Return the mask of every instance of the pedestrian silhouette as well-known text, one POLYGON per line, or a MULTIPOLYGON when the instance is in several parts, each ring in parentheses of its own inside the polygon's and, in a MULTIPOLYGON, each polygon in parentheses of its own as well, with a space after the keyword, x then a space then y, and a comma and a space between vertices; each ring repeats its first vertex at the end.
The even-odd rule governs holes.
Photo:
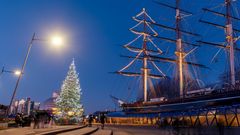
POLYGON ((39 117, 39 113, 35 112, 33 115, 34 125, 33 127, 34 129, 39 128, 39 120, 40 122, 39 117))
POLYGON ((90 114, 88 120, 88 126, 91 127, 92 125, 93 118, 92 114, 90 114))
POLYGON ((102 129, 104 129, 105 119, 106 118, 103 112, 100 116, 100 120, 102 129))
POLYGON ((22 118, 20 113, 17 113, 16 117, 15 115, 15 121, 17 125, 17 127, 22 126, 22 118))

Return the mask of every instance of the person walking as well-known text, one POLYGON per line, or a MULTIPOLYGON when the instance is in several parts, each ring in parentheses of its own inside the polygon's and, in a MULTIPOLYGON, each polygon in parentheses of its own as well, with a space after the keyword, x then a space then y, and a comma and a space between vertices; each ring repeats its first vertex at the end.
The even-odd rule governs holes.
POLYGON ((15 122, 17 125, 17 127, 21 126, 21 117, 19 113, 17 113, 17 115, 15 117, 15 122))
POLYGON ((91 127, 92 125, 93 118, 92 114, 90 114, 88 120, 88 126, 91 127))
POLYGON ((100 116, 101 128, 104 129, 105 119, 106 118, 103 112, 100 116))
POLYGON ((34 125, 33 127, 34 129, 39 128, 39 113, 35 112, 33 115, 34 125))

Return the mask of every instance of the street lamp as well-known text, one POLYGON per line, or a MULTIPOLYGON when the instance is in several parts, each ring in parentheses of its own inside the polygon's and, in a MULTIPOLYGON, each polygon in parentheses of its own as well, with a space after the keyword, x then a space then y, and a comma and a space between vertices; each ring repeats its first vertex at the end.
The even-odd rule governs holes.
POLYGON ((21 72, 20 70, 16 70, 15 72, 14 70, 14 74, 18 76, 22 73, 21 72))
POLYGON ((59 46, 63 44, 63 40, 58 36, 55 36, 50 39, 51 40, 47 39, 42 39, 36 38, 36 34, 34 33, 30 42, 28 46, 28 48, 24 61, 22 66, 21 71, 18 71, 14 73, 19 75, 14 89, 11 99, 10 103, 7 110, 6 115, 8 116, 11 107, 14 99, 15 98, 17 89, 20 81, 22 77, 22 74, 20 73, 24 73, 24 70, 29 56, 32 46, 35 40, 36 41, 43 41, 47 42, 45 41, 49 42, 50 41, 52 45, 57 46, 59 46))
POLYGON ((5 67, 3 67, 1 71, 0 75, 4 73, 4 72, 9 73, 16 74, 14 75, 18 76, 22 73, 21 72, 20 70, 13 70, 15 71, 9 70, 5 70, 5 67))
POLYGON ((51 39, 51 41, 52 45, 57 46, 57 47, 63 44, 63 39, 59 36, 53 36, 51 39))

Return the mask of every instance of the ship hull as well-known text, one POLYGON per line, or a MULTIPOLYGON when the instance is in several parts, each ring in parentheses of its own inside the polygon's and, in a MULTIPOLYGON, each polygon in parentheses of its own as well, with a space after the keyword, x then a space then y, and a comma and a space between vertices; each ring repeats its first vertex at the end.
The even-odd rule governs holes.
POLYGON ((237 91, 230 91, 222 93, 217 93, 219 94, 205 96, 179 99, 172 100, 161 102, 138 102, 130 104, 123 104, 122 107, 124 112, 127 113, 156 113, 167 112, 180 111, 184 111, 194 109, 205 108, 209 107, 228 106, 239 104, 240 104, 240 90, 235 90, 237 91))

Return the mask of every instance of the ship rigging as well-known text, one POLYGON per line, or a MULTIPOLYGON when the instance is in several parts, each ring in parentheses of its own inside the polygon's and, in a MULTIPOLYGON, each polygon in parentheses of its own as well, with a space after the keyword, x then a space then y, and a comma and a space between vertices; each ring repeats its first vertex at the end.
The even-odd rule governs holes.
MULTIPOLYGON (((216 24, 212 22, 203 19, 199 19, 199 22, 219 27, 225 29, 226 40, 224 44, 220 44, 201 40, 196 40, 193 42, 185 39, 186 37, 201 38, 203 37, 199 34, 188 30, 182 27, 182 21, 186 18, 190 17, 194 14, 181 8, 180 7, 180 0, 175 0, 175 6, 170 5, 156 1, 153 2, 158 5, 169 9, 175 11, 175 15, 174 17, 175 23, 174 27, 156 22, 147 12, 144 7, 140 13, 133 17, 133 20, 138 23, 129 30, 134 34, 137 35, 135 39, 124 45, 123 47, 132 53, 136 54, 135 56, 129 55, 131 56, 121 55, 132 60, 120 70, 114 73, 126 76, 136 76, 142 78, 142 88, 143 98, 139 101, 132 103, 121 102, 121 106, 125 107, 142 106, 150 104, 169 102, 171 102, 163 96, 158 97, 159 100, 151 99, 151 95, 149 91, 152 79, 158 80, 160 82, 170 77, 165 72, 162 67, 163 63, 173 63, 176 67, 175 78, 177 82, 174 87, 178 88, 177 97, 173 100, 178 101, 183 101, 193 95, 195 96, 210 95, 218 88, 212 87, 207 87, 203 85, 200 86, 200 82, 196 76, 193 78, 189 73, 188 66, 209 70, 210 68, 202 64, 193 62, 188 58, 192 53, 196 52, 198 48, 204 45, 208 45, 216 47, 223 48, 229 52, 229 59, 231 90, 237 90, 238 84, 236 87, 236 79, 235 52, 240 50, 235 43, 239 40, 239 36, 236 36, 235 32, 240 32, 237 28, 233 27, 232 20, 240 21, 240 19, 232 14, 231 10, 232 4, 232 0, 225 0, 223 6, 225 6, 226 10, 225 14, 208 8, 202 8, 203 12, 208 12, 225 18, 226 20, 225 25, 216 24), (175 57, 167 57, 167 51, 163 49, 163 44, 159 44, 156 40, 164 41, 175 45, 174 52, 175 57), (170 35, 159 34, 155 28, 168 31, 175 34, 175 38, 168 37, 170 35), (132 71, 130 69, 137 61, 142 63, 141 68, 138 68, 138 72, 132 71), (196 83, 197 86, 190 89, 188 87, 189 83, 196 83), (199 81, 193 82, 190 81, 195 79, 199 81), (141 43, 137 43, 140 39, 141 43), (160 62, 161 66, 158 65, 160 62)), ((217 52, 212 59, 216 58, 219 52, 217 52)), ((221 86, 220 91, 222 92, 225 88, 221 86)))

